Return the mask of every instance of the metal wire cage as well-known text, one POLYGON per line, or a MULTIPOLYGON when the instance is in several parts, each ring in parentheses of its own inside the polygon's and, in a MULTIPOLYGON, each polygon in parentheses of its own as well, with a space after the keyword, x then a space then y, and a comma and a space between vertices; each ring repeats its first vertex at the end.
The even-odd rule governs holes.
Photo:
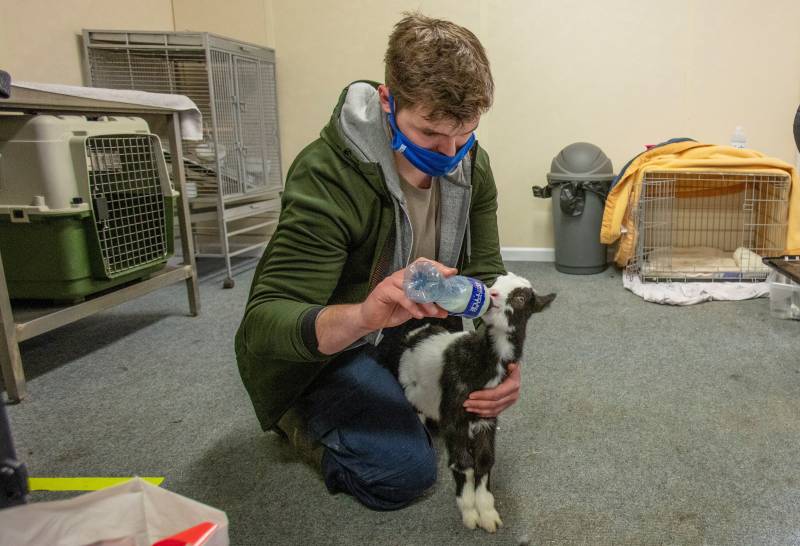
POLYGON ((762 257, 777 255, 784 251, 788 218, 788 200, 791 180, 788 174, 769 172, 705 172, 670 170, 668 171, 645 171, 639 192, 632 192, 630 207, 636 229, 635 253, 626 270, 626 274, 638 276, 643 282, 674 281, 760 281, 766 278, 769 268, 762 263, 762 257))
POLYGON ((92 86, 186 95, 196 103, 205 120, 203 141, 183 141, 183 152, 187 162, 187 180, 194 183, 199 196, 214 196, 219 192, 225 200, 254 196, 282 189, 281 181, 274 55, 271 49, 243 43, 206 33, 160 33, 84 30, 84 41, 88 81, 92 86))
POLYGON ((204 32, 164 32, 83 30, 87 83, 92 86, 186 95, 194 101, 203 115, 203 140, 182 142, 193 234, 197 256, 225 257, 228 275, 224 286, 233 286, 231 257, 244 254, 253 255, 266 245, 277 221, 276 204, 283 188, 281 166, 274 50, 204 32))

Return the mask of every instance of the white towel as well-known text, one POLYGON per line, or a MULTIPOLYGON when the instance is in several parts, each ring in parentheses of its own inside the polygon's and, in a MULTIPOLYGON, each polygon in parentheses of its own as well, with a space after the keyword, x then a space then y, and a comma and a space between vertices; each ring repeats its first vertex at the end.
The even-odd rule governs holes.
POLYGON ((656 303, 683 306, 709 301, 738 301, 763 297, 769 295, 769 287, 767 282, 657 282, 642 283, 640 278, 634 275, 622 274, 624 287, 645 300, 656 303))
POLYGON ((145 91, 112 89, 64 85, 60 84, 39 83, 19 81, 14 81, 13 86, 53 93, 92 99, 149 106, 168 108, 179 112, 182 137, 185 140, 203 140, 202 125, 202 115, 195 103, 188 97, 183 95, 143 92, 145 91))

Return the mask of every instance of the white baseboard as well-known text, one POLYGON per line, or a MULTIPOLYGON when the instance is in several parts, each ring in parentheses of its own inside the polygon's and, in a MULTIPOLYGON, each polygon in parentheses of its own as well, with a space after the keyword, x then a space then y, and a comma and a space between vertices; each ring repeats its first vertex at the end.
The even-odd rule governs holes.
POLYGON ((555 262, 555 248, 512 247, 501 247, 501 255, 504 261, 522 261, 545 262, 555 262))

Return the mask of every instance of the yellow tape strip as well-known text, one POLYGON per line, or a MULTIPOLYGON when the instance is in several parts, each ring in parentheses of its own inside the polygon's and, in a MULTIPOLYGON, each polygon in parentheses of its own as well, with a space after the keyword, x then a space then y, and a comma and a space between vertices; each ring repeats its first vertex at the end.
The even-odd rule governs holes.
MULTIPOLYGON (((126 482, 132 479, 131 477, 84 477, 62 478, 37 478, 31 477, 28 482, 30 491, 94 491, 113 486, 126 482)), ((154 485, 158 486, 164 481, 164 477, 142 477, 142 479, 154 485)))

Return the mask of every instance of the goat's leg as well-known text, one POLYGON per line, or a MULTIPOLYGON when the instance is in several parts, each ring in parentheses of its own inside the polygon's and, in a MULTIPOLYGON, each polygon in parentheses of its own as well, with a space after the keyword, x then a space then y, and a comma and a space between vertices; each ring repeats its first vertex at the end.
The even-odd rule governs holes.
POLYGON ((479 515, 478 526, 493 534, 498 527, 503 525, 498 513, 495 508, 493 495, 490 490, 490 480, 491 470, 494 464, 495 446, 495 426, 477 431, 472 439, 472 443, 475 465, 475 506, 479 515))
POLYGON ((475 529, 479 523, 480 518, 476 505, 473 459, 470 453, 466 435, 456 434, 445 434, 446 447, 449 455, 449 465, 453 474, 456 486, 456 502, 462 517, 463 524, 470 529, 475 529))
POLYGON ((462 516, 462 521, 465 526, 470 529, 475 529, 480 523, 480 515, 475 504, 476 500, 474 474, 474 468, 464 469, 459 469, 452 467, 453 474, 456 482, 456 502, 462 516))

